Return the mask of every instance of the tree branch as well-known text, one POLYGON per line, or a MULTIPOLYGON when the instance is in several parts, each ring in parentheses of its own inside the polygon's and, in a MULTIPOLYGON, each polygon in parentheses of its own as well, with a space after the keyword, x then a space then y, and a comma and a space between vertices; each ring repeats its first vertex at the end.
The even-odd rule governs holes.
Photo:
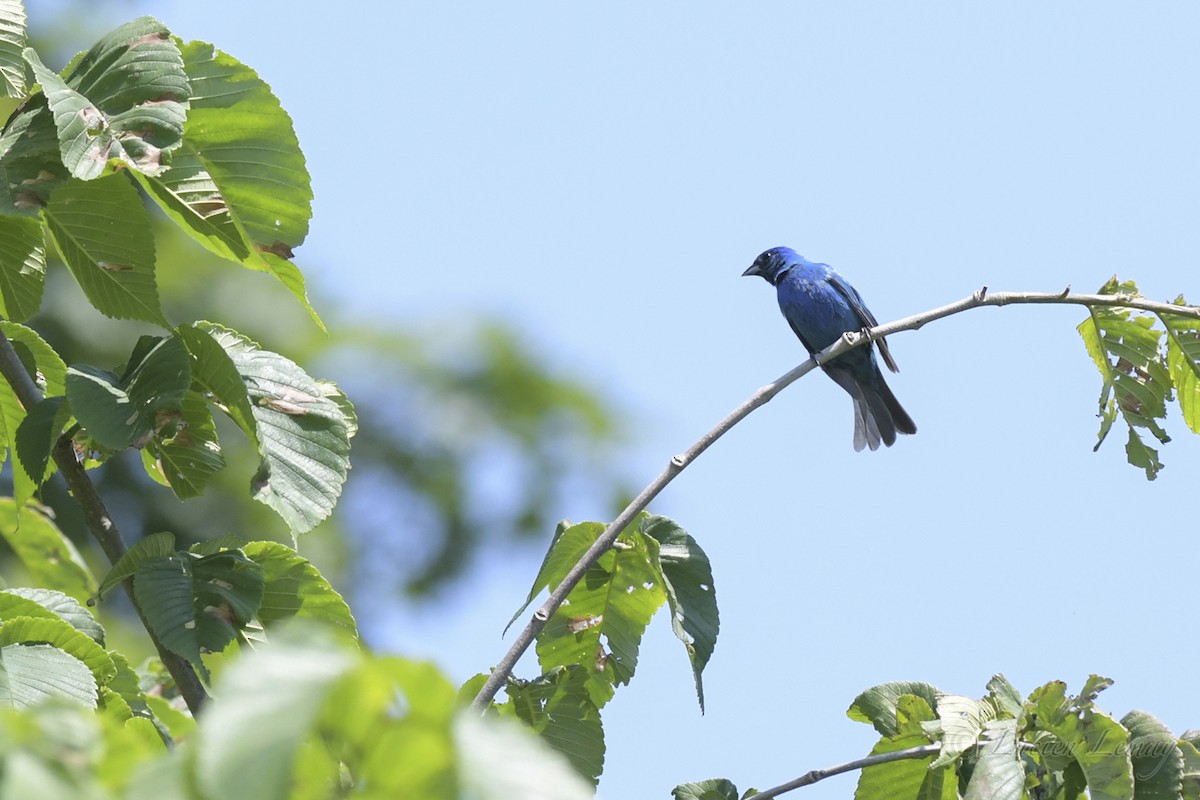
MULTIPOLYGON (((76 455, 71 439, 64 435, 55 445, 52 455, 72 494, 81 507, 89 530, 100 545, 111 564, 115 564, 126 551, 127 547, 104 503, 76 455)), ((207 693, 191 665, 186 660, 167 649, 155 635, 133 592, 132 577, 123 581, 125 590, 164 664, 193 715, 197 714, 207 699, 207 693)), ((42 400, 42 394, 20 360, 9 339, 0 330, 0 373, 12 388, 17 398, 26 411, 42 400)))
POLYGON ((1172 314, 1200 319, 1200 307, 1169 304, 1123 295, 1072 294, 1069 289, 1056 293, 1004 292, 989 294, 986 286, 969 296, 953 303, 860 332, 849 332, 836 342, 756 392, 685 451, 673 457, 664 471, 649 484, 617 517, 567 574, 545 603, 533 615, 472 702, 474 708, 481 711, 490 703, 521 657, 570 592, 596 560, 611 547, 624 529, 669 483, 717 440, 753 411, 768 402, 783 389, 821 364, 839 356, 851 349, 894 333, 918 329, 930 322, 979 307, 1024 304, 1055 304, 1129 307, 1161 314, 1172 314))
POLYGON ((813 770, 791 781, 753 795, 756 800, 760 798, 764 800, 776 797, 797 788, 813 784, 828 777, 835 775, 901 760, 926 758, 937 754, 941 749, 941 743, 936 742, 901 750, 869 756, 829 768, 813 770))

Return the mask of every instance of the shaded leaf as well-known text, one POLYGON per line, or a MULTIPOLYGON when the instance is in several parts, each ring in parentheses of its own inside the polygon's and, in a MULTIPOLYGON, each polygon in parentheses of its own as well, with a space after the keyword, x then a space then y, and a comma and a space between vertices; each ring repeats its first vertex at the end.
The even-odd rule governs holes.
POLYGON ((25 65, 22 56, 26 43, 26 18, 22 0, 0 0, 0 85, 6 97, 21 98, 26 95, 25 65))
POLYGON ((44 398, 32 407, 17 426, 14 447, 16 457, 14 467, 14 492, 16 501, 22 505, 31 498, 38 488, 54 473, 56 466, 52 460, 52 452, 70 417, 70 407, 61 396, 44 398))
MULTIPOLYGON (((1 215, 0 220, 0 314, 11 320, 23 321, 35 314, 40 307, 46 275, 46 260, 44 232, 41 222, 35 218, 1 215)), ((0 27, 0 42, 4 34, 0 27)))
POLYGON ((144 537, 129 548, 107 574, 96 593, 96 598, 100 599, 117 584, 134 575, 142 562, 150 558, 170 556, 175 550, 175 534, 168 532, 158 532, 144 537))
POLYGON ((202 649, 218 653, 226 647, 259 611, 263 599, 264 585, 264 572, 262 567, 236 550, 229 550, 198 558, 192 565, 192 576, 197 639, 202 649))
POLYGON ((44 94, 39 92, 21 106, 0 134, 0 180, 0 213, 29 216, 37 215, 48 203, 51 195, 71 177, 61 162, 56 128, 44 94))
POLYGON ((711 565, 706 554, 693 537, 673 521, 665 517, 643 514, 638 521, 640 531, 659 542, 659 559, 674 633, 685 645, 692 667, 699 704, 703 713, 704 707, 702 672, 714 650, 719 628, 719 618, 711 565))
POLYGON ((211 400, 238 425, 256 447, 258 446, 257 428, 246 386, 231 357, 212 335, 202 328, 206 323, 201 322, 193 325, 179 327, 177 332, 187 348, 191 361, 191 376, 198 388, 209 395, 211 400))
POLYGON ((155 437, 143 452, 149 455, 176 496, 181 500, 199 496, 213 476, 225 466, 212 416, 207 403, 198 393, 188 391, 168 426, 160 427, 155 437))
POLYGON ((193 600, 192 557, 182 553, 145 558, 138 564, 134 577, 134 594, 147 622, 161 643, 172 652, 190 662, 206 681, 209 674, 202 660, 193 600))

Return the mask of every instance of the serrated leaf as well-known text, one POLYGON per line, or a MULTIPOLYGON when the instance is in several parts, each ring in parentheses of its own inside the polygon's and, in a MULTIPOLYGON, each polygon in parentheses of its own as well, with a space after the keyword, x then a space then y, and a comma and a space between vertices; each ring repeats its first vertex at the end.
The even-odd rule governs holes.
MULTIPOLYGON (((46 260, 44 230, 39 220, 33 218, 2 215, 0 219, 0 314, 9 319, 23 321, 35 314, 40 307, 46 275, 46 260)), ((0 28, 0 42, 3 35, 0 28)))
POLYGON ((638 520, 639 529, 659 542, 659 557, 674 633, 685 645, 692 668, 700 710, 704 712, 704 699, 702 673, 714 650, 719 628, 719 618, 711 565, 706 554, 693 537, 672 520, 661 516, 653 516, 643 513, 638 520))
MULTIPOLYGON (((1200 320, 1179 315, 1163 314, 1162 318, 1167 330, 1167 365, 1183 418, 1191 431, 1200 435, 1200 320)), ((1174 302, 1179 305, 1185 305, 1181 295, 1174 302)))
MULTIPOLYGON (((1101 425, 1095 450, 1101 445, 1119 414, 1131 430, 1127 453, 1130 463, 1143 468, 1152 481, 1162 467, 1154 450, 1143 442, 1137 428, 1149 431, 1159 442, 1166 443, 1171 439, 1156 421, 1165 418, 1167 402, 1171 395, 1171 379, 1158 342, 1163 332, 1153 328, 1155 316, 1123 307, 1089 307, 1089 317, 1077 327, 1088 352, 1101 374, 1103 380, 1099 404, 1101 425)), ((1105 294, 1121 294, 1138 297, 1137 288, 1133 282, 1118 283, 1114 276, 1100 291, 1105 294)))
POLYGON ((48 518, 34 507, 23 508, 18 525, 18 506, 12 498, 0 498, 0 536, 4 539, 36 583, 45 588, 58 590, 80 601, 87 599, 94 591, 95 581, 73 544, 48 518))
POLYGON ((988 699, 1001 715, 1007 715, 1015 718, 1019 716, 1023 710, 1024 702, 1018 690, 1001 674, 997 674, 990 679, 987 685, 989 692, 988 699))
POLYGON ((14 490, 15 500, 22 505, 32 497, 36 491, 53 473, 56 467, 51 458, 53 450, 70 417, 70 410, 63 396, 44 398, 32 407, 17 426, 14 444, 14 490))
POLYGON ((1200 751, 1195 744, 1185 737, 1180 738, 1176 743, 1183 760, 1183 770, 1181 776, 1181 796, 1183 800, 1200 800, 1200 751))
POLYGON ((570 569, 603 532, 606 528, 602 523, 586 522, 579 525, 572 525, 569 521, 563 520, 558 523, 543 559, 542 563, 524 602, 515 612, 505 628, 505 632, 529 606, 533 600, 543 589, 552 590, 557 587, 570 569), (566 542, 562 541, 563 534, 570 529, 571 533, 566 542))
POLYGON ((196 326, 206 332, 225 350, 245 384, 256 426, 262 463, 251 484, 253 498, 275 509, 296 534, 308 531, 330 514, 340 494, 349 469, 349 426, 340 404, 329 399, 322 388, 296 364, 280 355, 260 348, 256 343, 231 330, 209 323, 196 326))
MULTIPOLYGON (((14 494, 19 506, 31 498, 39 485, 53 473, 54 466, 50 459, 50 451, 66 423, 67 409, 55 409, 52 401, 38 413, 46 415, 34 423, 37 433, 26 433, 33 438, 25 442, 25 448, 17 447, 13 474, 14 494), (30 467, 26 467, 22 460, 22 452, 30 467)), ((9 341, 37 386, 45 395, 63 395, 66 367, 56 352, 32 329, 11 321, 0 321, 0 330, 9 341)), ((6 435, 5 440, 9 447, 17 443, 17 435, 26 417, 26 410, 6 381, 0 381, 0 415, 6 435)))
POLYGON ((1020 760, 1017 747, 1017 719, 991 720, 984 725, 976 762, 966 789, 965 800, 1020 800, 1024 797, 1025 772, 1020 760))
POLYGON ((59 649, 46 644, 14 644, 0 648, 0 707, 28 708, 49 699, 68 699, 94 709, 97 703, 97 686, 95 678, 85 664, 59 649))
POLYGON ((6 97, 21 98, 25 96, 26 91, 25 68, 22 53, 26 45, 26 17, 22 0, 0 0, 0 84, 6 97))
POLYGON ((511 713, 537 733, 551 746, 566 757, 580 774, 595 784, 603 769, 605 747, 600 713, 589 694, 587 671, 579 664, 554 669, 532 681, 509 681, 505 689, 510 701, 500 708, 502 713, 511 713))
POLYGON ((192 557, 181 552, 146 558, 137 565, 134 575, 134 594, 147 622, 160 642, 172 652, 191 663, 204 679, 208 680, 208 672, 202 660, 193 600, 192 557))
POLYGON ((897 713, 898 704, 905 695, 913 695, 922 699, 936 712, 938 699, 940 692, 932 685, 922 682, 894 682, 875 686, 865 691, 858 696, 846 712, 850 719, 872 724, 879 733, 886 737, 895 736, 900 729, 897 713))
POLYGON ((1080 698, 1067 698, 1064 683, 1056 681, 1035 690, 1030 696, 1027 707, 1035 716, 1037 729, 1049 732, 1059 741, 1054 744, 1054 753, 1067 753, 1079 766, 1085 777, 1090 797, 1094 800, 1123 800, 1132 796, 1134 788, 1132 769, 1128 748, 1129 732, 1109 716, 1094 708, 1091 702, 1095 690, 1080 698))
MULTIPOLYGON (((90 611, 78 600, 62 592, 44 588, 29 588, 19 587, 6 590, 7 595, 18 597, 27 602, 35 604, 48 612, 65 621, 77 630, 88 636, 100 645, 104 645, 105 632, 103 627, 90 611)), ((37 614, 25 614, 33 617, 37 614)))
POLYGON ((127 578, 133 576, 142 562, 150 558, 170 556, 175 550, 175 535, 169 532, 159 532, 144 537, 129 548, 108 573, 95 593, 96 599, 101 599, 109 591, 127 578))
POLYGON ((149 215, 136 190, 124 174, 117 174, 91 181, 72 180, 55 191, 43 213, 57 249, 91 304, 104 315, 114 318, 140 320, 170 328, 162 313, 155 280, 155 250, 149 215))
POLYGON ((112 31, 76 62, 65 80, 44 66, 34 50, 27 48, 23 54, 42 86, 55 122, 63 165, 76 177, 87 181, 103 175, 111 159, 119 159, 137 171, 156 173, 163 169, 163 153, 180 146, 190 89, 183 67, 182 58, 167 30, 153 18, 143 16, 112 31))
POLYGON ((251 268, 273 273, 307 309, 320 328, 325 328, 309 302, 300 271, 288 260, 307 235, 312 196, 305 162, 290 119, 268 87, 253 70, 207 43, 195 41, 180 45, 193 90, 183 146, 175 155, 170 169, 156 178, 138 176, 152 198, 188 233, 210 251, 251 268))
POLYGON ((86 634, 77 630, 66 621, 55 615, 49 618, 41 617, 19 617, 7 620, 0 627, 0 648, 11 645, 24 644, 49 644, 79 660, 91 671, 98 685, 104 685, 116 675, 116 669, 109 655, 99 644, 86 634))
POLYGON ((1140 711, 1131 711, 1119 721, 1130 733, 1129 747, 1133 768, 1135 797, 1139 800, 1174 800, 1181 795, 1184 765, 1182 753, 1169 729, 1160 721, 1148 713, 1140 711))
POLYGON ((113 651, 109 653, 115 669, 114 677, 104 687, 107 694, 105 700, 106 708, 110 703, 109 698, 114 696, 119 697, 129 715, 150 718, 155 716, 149 707, 145 693, 140 688, 138 675, 130 665, 125 656, 118 652, 113 651))
MULTIPOLYGON (((652 616, 666 599, 666 591, 653 566, 657 556, 658 542, 632 529, 625 529, 613 548, 600 557, 568 595, 566 602, 556 610, 538 636, 536 650, 544 673, 558 667, 579 664, 587 671, 589 693, 595 705, 600 708, 610 699, 616 686, 628 683, 635 671, 641 637, 652 616)), ((569 529, 560 539, 560 545, 572 533, 569 529)))
POLYGON ((264 576, 264 593, 257 617, 267 627, 293 618, 310 619, 333 624, 347 629, 357 637, 356 623, 348 605, 313 565, 290 548, 280 543, 260 541, 247 543, 242 549, 246 556, 262 567, 264 576))

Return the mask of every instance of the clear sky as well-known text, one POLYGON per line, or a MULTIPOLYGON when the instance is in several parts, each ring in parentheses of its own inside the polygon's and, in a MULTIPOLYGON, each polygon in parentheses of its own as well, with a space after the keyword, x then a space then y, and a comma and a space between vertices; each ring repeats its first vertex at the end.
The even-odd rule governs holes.
MULTIPOLYGON (((636 434, 621 467, 639 486, 748 394, 804 359, 766 284, 738 277, 760 250, 784 243, 848 276, 882 322, 943 304, 978 290, 1095 290, 1115 272, 1157 299, 1200 298, 1199 4, 875 2, 352 3, 144 0, 105 8, 113 24, 146 11, 186 39, 207 39, 259 70, 294 117, 316 190, 311 237, 296 255, 320 298, 338 296, 358 311, 413 325, 487 312, 512 322, 556 364, 597 385, 630 415, 636 434)), ((665 798, 675 783, 718 775, 761 788, 867 753, 875 733, 843 716, 858 691, 887 680, 927 680, 947 692, 979 696, 992 673, 1003 672, 1024 693, 1057 678, 1075 691, 1093 671, 1117 680, 1099 703, 1118 717, 1135 707, 1154 713, 1177 733, 1200 724, 1200 697, 1194 690, 1195 489, 1200 481, 1200 442, 1172 414, 1162 476, 1152 484, 1125 462, 1122 428, 1094 455, 1099 378, 1076 333, 1079 308, 1015 307, 975 311, 891 340, 902 372, 889 381, 921 430, 886 452, 853 453, 850 399, 822 375, 812 374, 732 431, 651 507, 685 525, 713 558, 722 632, 706 676, 707 716, 698 715, 686 659, 662 618, 648 632, 636 677, 603 712, 608 746, 602 797, 665 798)), ((430 655, 459 680, 485 669, 506 649, 499 632, 526 592, 542 553, 501 554, 443 607, 399 610, 382 646, 408 655, 430 655)), ((842 776, 796 796, 849 797, 855 778, 842 776)), ((560 516, 587 520, 603 509, 564 506, 560 516)))

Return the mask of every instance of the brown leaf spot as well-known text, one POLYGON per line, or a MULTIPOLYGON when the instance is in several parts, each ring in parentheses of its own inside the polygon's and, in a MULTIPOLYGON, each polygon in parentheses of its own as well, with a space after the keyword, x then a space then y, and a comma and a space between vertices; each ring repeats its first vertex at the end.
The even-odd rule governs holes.
POLYGON ((131 271, 134 267, 127 265, 119 264, 103 260, 96 261, 98 267, 105 271, 114 272, 120 272, 131 271))
POLYGON ((255 244, 256 249, 262 252, 268 252, 285 259, 291 260, 294 254, 292 248, 288 245, 280 240, 276 240, 269 246, 258 243, 255 244))
POLYGON ((573 617, 568 619, 568 629, 572 634, 577 634, 602 623, 603 619, 603 615, 589 615, 581 617, 573 617))
POLYGON ((156 44, 169 38, 169 34, 164 31, 159 31, 147 34, 130 41, 128 47, 132 49, 149 44, 156 44))

